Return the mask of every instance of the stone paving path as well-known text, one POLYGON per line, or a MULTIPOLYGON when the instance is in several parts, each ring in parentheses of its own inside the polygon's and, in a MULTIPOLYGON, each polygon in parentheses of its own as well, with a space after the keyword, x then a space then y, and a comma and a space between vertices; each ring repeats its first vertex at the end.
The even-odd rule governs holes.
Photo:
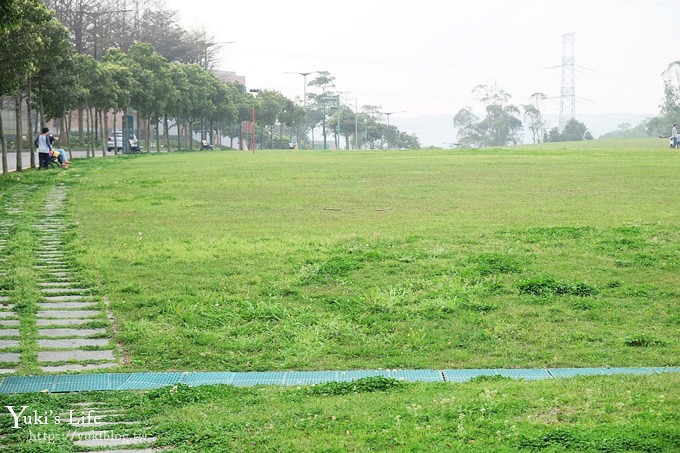
POLYGON ((119 363, 113 351, 114 345, 110 340, 105 326, 109 324, 103 306, 92 293, 77 282, 77 278, 64 253, 64 244, 61 233, 67 228, 61 215, 66 195, 66 186, 57 186, 51 193, 39 222, 34 225, 38 232, 36 244, 36 259, 35 269, 38 276, 38 285, 43 297, 37 308, 36 315, 36 324, 38 328, 38 361, 42 371, 48 372, 84 371, 116 367, 119 363))
MULTIPOLYGON (((115 352, 115 344, 109 336, 111 325, 102 301, 88 288, 81 283, 64 250, 66 245, 63 239, 63 233, 67 227, 62 213, 67 195, 67 186, 57 185, 50 190, 42 212, 33 224, 36 234, 34 245, 35 263, 33 267, 37 280, 37 289, 42 296, 35 309, 35 317, 28 322, 35 322, 38 365, 43 372, 52 373, 75 372, 111 368, 120 365, 115 352)), ((68 438, 79 451, 132 453, 161 451, 150 447, 157 439, 147 434, 138 420, 128 420, 123 410, 94 402, 90 403, 77 403, 59 416, 69 424, 68 438)), ((21 322, 27 321, 15 311, 17 301, 13 300, 10 292, 12 271, 7 260, 7 248, 12 228, 23 214, 23 207, 27 197, 35 196, 31 187, 4 197, 0 210, 5 213, 0 221, 0 374, 13 374, 21 360, 21 322)))
POLYGON ((150 436, 138 420, 129 420, 124 410, 97 402, 77 403, 65 413, 61 414, 63 420, 67 420, 73 429, 69 434, 69 438, 77 447, 99 453, 104 452, 111 453, 118 452, 135 453, 160 451, 149 447, 158 439, 154 436, 150 436))

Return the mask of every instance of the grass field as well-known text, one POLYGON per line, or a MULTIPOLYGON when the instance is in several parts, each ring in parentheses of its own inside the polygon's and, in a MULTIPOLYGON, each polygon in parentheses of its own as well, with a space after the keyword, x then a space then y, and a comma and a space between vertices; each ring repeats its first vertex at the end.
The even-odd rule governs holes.
MULTIPOLYGON (((680 445, 679 392, 680 376, 676 373, 659 376, 588 377, 549 381, 522 382, 495 378, 460 384, 407 384, 386 380, 364 380, 349 384, 329 384, 301 388, 281 387, 237 388, 225 386, 180 387, 166 388, 145 393, 133 392, 89 393, 62 395, 0 395, 1 405, 27 405, 40 414, 58 414, 80 402, 98 401, 100 407, 120 415, 119 420, 137 420, 141 422, 134 434, 158 437, 157 446, 178 447, 172 451, 210 452, 245 451, 477 451, 675 452, 680 445)), ((46 425, 19 430, 1 429, 6 442, 13 442, 13 451, 62 453, 76 450, 68 440, 75 430, 71 425, 50 423, 46 425), (52 436, 53 442, 27 441, 30 430, 52 436)))
POLYGON ((119 322, 121 342, 134 367, 149 370, 187 369, 210 370, 334 369, 369 367, 488 367, 677 365, 680 280, 680 156, 667 151, 627 149, 555 150, 523 148, 511 150, 365 153, 218 153, 155 155, 126 159, 99 159, 80 164, 65 177, 72 186, 70 212, 77 224, 74 246, 79 267, 102 287, 119 322))
MULTIPOLYGON (((130 370, 175 370, 218 371, 414 368, 678 366, 680 355, 680 156, 653 141, 609 141, 478 151, 179 153, 78 161, 66 172, 32 173, 0 178, 5 197, 18 185, 38 195, 59 181, 67 185, 68 252, 84 283, 96 287, 116 317, 116 335, 130 370)), ((374 448, 510 450, 518 449, 670 451, 679 446, 677 373, 651 377, 583 378, 533 384, 491 380, 457 386, 388 384, 367 390, 328 386, 317 389, 180 389, 177 401, 166 401, 161 390, 135 400, 168 445, 192 444, 197 451, 227 444, 236 449, 333 450, 374 448)), ((31 259, 21 253, 30 240, 30 215, 14 231, 12 263, 20 269, 31 259)), ((58 404, 62 400, 36 397, 37 404, 58 404)), ((27 374, 36 368, 28 359, 19 371, 27 374)), ((122 394, 109 394, 110 400, 126 400, 122 394)))

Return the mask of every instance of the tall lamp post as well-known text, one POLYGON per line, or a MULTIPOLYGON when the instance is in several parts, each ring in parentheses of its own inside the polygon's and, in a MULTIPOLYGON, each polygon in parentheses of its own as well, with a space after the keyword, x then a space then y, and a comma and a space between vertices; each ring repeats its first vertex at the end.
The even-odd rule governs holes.
MULTIPOLYGON (((403 113, 407 111, 393 111, 391 112, 383 112, 381 113, 387 116, 387 124, 389 130, 390 124, 390 117, 392 114, 399 113, 403 113)), ((390 147, 389 138, 387 144, 388 149, 390 149, 390 147)))
MULTIPOLYGON (((311 71, 309 72, 283 72, 289 74, 298 74, 303 76, 303 109, 305 116, 305 120, 306 122, 307 111, 306 107, 307 91, 307 86, 306 79, 308 75, 315 73, 319 71, 311 71)), ((299 146, 299 131, 298 129, 296 139, 299 146)), ((304 126, 303 129, 304 131, 304 126)))

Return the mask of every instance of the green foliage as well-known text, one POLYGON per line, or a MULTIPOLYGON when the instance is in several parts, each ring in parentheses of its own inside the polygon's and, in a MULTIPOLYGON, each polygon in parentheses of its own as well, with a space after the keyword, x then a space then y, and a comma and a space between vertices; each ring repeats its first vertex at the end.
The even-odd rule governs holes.
POLYGON ((582 282, 570 282, 558 281, 552 277, 540 276, 520 281, 517 286, 520 293, 541 296, 555 295, 557 296, 572 295, 582 297, 588 297, 598 294, 599 290, 595 287, 589 284, 582 282))
POLYGON ((479 84, 473 91, 485 106, 486 112, 486 117, 480 120, 474 115, 469 107, 460 110, 454 118, 454 126, 458 128, 458 141, 465 146, 484 147, 503 146, 510 144, 521 143, 522 123, 519 118, 520 110, 515 106, 508 103, 511 96, 503 90, 479 84))
POLYGON ((574 141, 591 140, 593 139, 592 135, 588 130, 586 125, 573 118, 566 123, 561 131, 555 127, 549 131, 544 139, 545 142, 557 142, 574 141))
POLYGON ((663 346, 668 343, 651 335, 643 333, 638 333, 625 338, 625 343, 627 346, 638 347, 663 346))
POLYGON ((363 378, 348 382, 330 382, 313 386, 307 388, 307 395, 332 396, 346 395, 360 393, 385 392, 397 390, 405 388, 405 384, 395 379, 376 376, 363 378))

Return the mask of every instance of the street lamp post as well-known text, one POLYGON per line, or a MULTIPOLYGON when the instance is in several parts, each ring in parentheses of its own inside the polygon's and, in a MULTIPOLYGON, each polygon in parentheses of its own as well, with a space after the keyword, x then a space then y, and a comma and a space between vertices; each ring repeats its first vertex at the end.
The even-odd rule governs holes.
MULTIPOLYGON (((311 71, 309 72, 284 72, 290 74, 298 74, 303 76, 303 109, 305 116, 305 120, 306 122, 307 111, 306 107, 307 91, 307 86, 306 79, 308 75, 318 72, 316 71, 311 71)), ((300 137, 299 139, 299 131, 298 129, 296 139, 298 143, 299 148, 300 137)), ((303 130, 304 132, 304 125, 303 130)))
MULTIPOLYGON (((389 130, 390 124, 390 117, 392 114, 399 113, 403 113, 407 111, 393 111, 391 112, 383 112, 381 113, 387 116, 387 124, 389 130)), ((388 138, 387 147, 389 149, 390 149, 390 145, 389 140, 388 138)))

